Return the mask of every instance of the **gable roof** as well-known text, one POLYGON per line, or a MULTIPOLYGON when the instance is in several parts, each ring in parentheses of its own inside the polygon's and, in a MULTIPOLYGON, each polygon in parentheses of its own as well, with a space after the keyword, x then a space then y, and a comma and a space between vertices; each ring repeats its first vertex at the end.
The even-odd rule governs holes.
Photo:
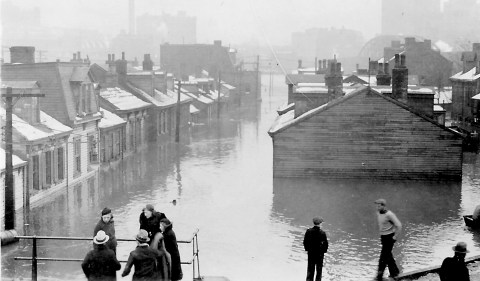
POLYGON ((115 107, 118 111, 128 111, 137 110, 149 107, 151 104, 143 101, 135 96, 131 93, 121 89, 117 87, 113 88, 107 88, 101 89, 100 93, 100 97, 101 97, 115 107))
MULTIPOLYGON (((13 154, 12 155, 12 164, 14 169, 18 167, 23 166, 27 164, 27 161, 22 160, 21 158, 13 154)), ((4 149, 2 148, 0 148, 0 171, 2 172, 4 171, 6 167, 5 165, 6 161, 5 162, 6 157, 6 153, 4 149)))
POLYGON ((463 72, 463 71, 457 73, 451 77, 450 76, 450 80, 455 81, 459 81, 470 82, 480 79, 480 71, 478 74, 477 71, 477 67, 475 67, 470 70, 464 73, 463 72))
POLYGON ((126 124, 125 120, 119 116, 103 108, 99 108, 103 113, 103 117, 100 121, 98 125, 100 129, 104 129, 114 127, 119 125, 126 124))
POLYGON ((364 93, 374 94, 398 106, 403 108, 412 113, 442 129, 463 138, 461 134, 438 123, 426 116, 416 111, 409 107, 405 104, 401 102, 383 95, 370 87, 361 86, 361 87, 343 96, 313 109, 304 113, 296 118, 294 118, 294 109, 278 117, 268 132, 269 135, 273 137, 274 135, 283 131, 294 125, 302 122, 311 118, 316 115, 340 104, 354 97, 364 93))

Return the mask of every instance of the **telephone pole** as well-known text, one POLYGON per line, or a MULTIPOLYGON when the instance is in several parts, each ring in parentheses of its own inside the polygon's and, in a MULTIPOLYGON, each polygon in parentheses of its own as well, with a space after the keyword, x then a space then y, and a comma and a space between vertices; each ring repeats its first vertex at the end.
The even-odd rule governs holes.
POLYGON ((178 80, 178 86, 176 110, 176 127, 175 142, 178 143, 179 143, 180 139, 180 104, 181 86, 181 80, 178 80))
POLYGON ((15 228, 15 207, 14 186, 13 169, 12 158, 13 154, 12 119, 12 113, 14 104, 22 97, 44 97, 46 94, 36 93, 26 93, 26 89, 20 89, 19 93, 13 93, 12 87, 6 86, 6 93, 4 93, 2 88, 2 95, 5 99, 6 120, 5 129, 5 183, 5 231, 14 230, 15 228), (16 100, 12 101, 15 96, 16 100))

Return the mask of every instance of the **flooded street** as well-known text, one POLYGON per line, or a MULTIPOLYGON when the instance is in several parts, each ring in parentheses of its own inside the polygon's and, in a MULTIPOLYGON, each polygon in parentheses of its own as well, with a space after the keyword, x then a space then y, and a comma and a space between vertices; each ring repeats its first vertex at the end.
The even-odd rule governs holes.
MULTIPOLYGON (((188 239, 195 230, 199 228, 200 272, 206 276, 224 276, 232 280, 301 280, 305 278, 307 257, 302 244, 304 232, 311 224, 311 218, 318 214, 325 219, 324 227, 330 242, 330 248, 325 259, 324 280, 370 280, 375 274, 380 247, 373 201, 380 197, 386 198, 391 209, 404 224, 404 230, 394 249, 394 254, 402 271, 410 271, 427 266, 440 264, 444 257, 452 255, 451 247, 461 240, 467 242, 471 256, 480 254, 480 236, 464 228, 462 215, 471 214, 476 204, 480 202, 480 157, 474 154, 465 154, 462 183, 341 181, 272 178, 272 144, 267 132, 276 116, 276 109, 287 100, 287 90, 283 75, 274 75, 274 93, 269 97, 267 86, 270 77, 263 75, 263 101, 256 109, 218 124, 193 127, 191 133, 179 144, 152 144, 146 149, 108 167, 101 167, 97 175, 69 187, 41 206, 35 207, 24 217, 17 220, 18 230, 25 223, 24 232, 30 235, 65 236, 90 236, 103 208, 107 206, 113 210, 117 238, 133 238, 138 230, 140 213, 145 204, 151 203, 171 220, 178 239, 188 239)), ((17 244, 2 248, 2 279, 30 279, 30 263, 26 261, 14 261, 13 257, 31 255, 31 242, 23 241, 17 244)), ((39 257, 83 258, 91 246, 91 242, 79 241, 39 241, 39 257)), ((39 280, 85 280, 78 262, 48 262, 39 262, 39 280)), ((117 251, 118 260, 126 260, 130 251, 136 246, 133 242, 120 242, 117 251)), ((180 244, 182 261, 192 259, 192 247, 188 244, 180 244)), ((184 280, 192 280, 192 265, 183 265, 184 280)))

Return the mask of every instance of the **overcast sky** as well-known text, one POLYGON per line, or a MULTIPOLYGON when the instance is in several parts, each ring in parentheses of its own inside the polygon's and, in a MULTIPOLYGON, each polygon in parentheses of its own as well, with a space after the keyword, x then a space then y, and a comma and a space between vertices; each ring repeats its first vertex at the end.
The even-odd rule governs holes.
MULTIPOLYGON (((208 43, 216 39, 220 39, 227 44, 252 43, 258 42, 263 45, 268 41, 272 44, 290 44, 291 32, 300 31, 314 27, 330 27, 355 29, 361 31, 367 40, 380 32, 380 0, 135 0, 135 15, 168 13, 175 14, 179 11, 185 11, 188 15, 197 17, 197 42, 202 43, 208 43)), ((13 4, 27 8, 38 6, 41 11, 42 24, 47 26, 74 27, 97 29, 103 32, 109 31, 111 36, 116 35, 121 29, 128 30, 128 0, 14 0, 13 4)))

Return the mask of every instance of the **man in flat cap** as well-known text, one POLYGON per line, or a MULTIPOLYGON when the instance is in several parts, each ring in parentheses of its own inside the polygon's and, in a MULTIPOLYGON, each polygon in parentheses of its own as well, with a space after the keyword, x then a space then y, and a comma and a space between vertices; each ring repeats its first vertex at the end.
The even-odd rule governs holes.
POLYGON ((397 277, 400 272, 397 266, 394 258, 392 252, 393 247, 398 237, 402 228, 402 224, 401 223, 394 213, 386 208, 386 199, 378 199, 374 201, 377 208, 377 216, 381 240, 382 247, 379 262, 377 274, 377 280, 383 280, 384 269, 388 266, 389 271, 391 277, 397 277))
POLYGON ((440 269, 439 275, 441 281, 470 281, 469 275, 469 271, 465 263, 465 257, 468 252, 466 242, 458 242, 456 246, 452 247, 454 252, 454 256, 445 258, 440 269))
POLYGON ((313 281, 314 279, 315 268, 316 268, 317 274, 315 280, 320 281, 322 276, 322 272, 324 256, 328 249, 328 242, 326 234, 321 228, 320 230, 320 225, 323 221, 323 219, 319 217, 314 217, 313 222, 314 226, 308 229, 305 234, 303 243, 305 251, 307 251, 308 255, 307 275, 306 280, 309 281, 313 281))

